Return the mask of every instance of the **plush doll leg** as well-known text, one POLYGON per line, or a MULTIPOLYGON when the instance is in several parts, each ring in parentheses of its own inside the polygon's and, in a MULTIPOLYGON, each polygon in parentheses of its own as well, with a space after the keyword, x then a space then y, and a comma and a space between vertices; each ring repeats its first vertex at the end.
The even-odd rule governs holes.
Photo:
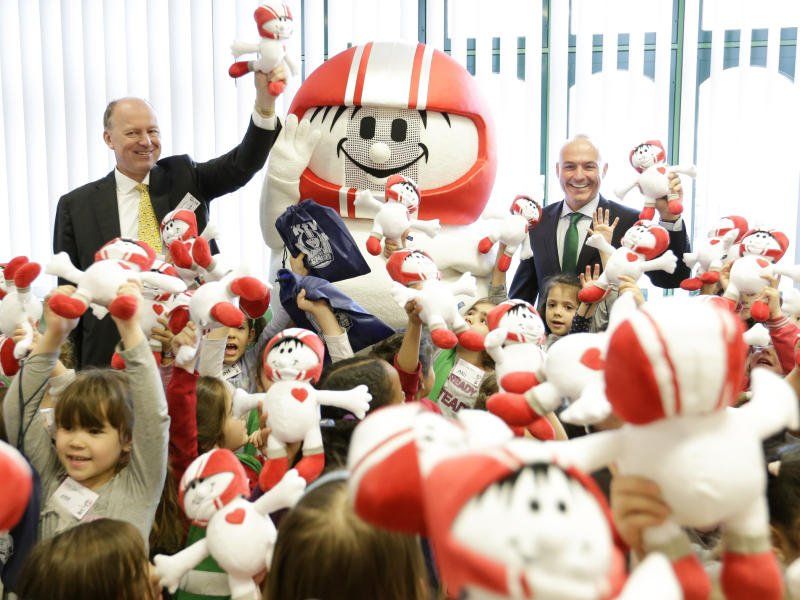
POLYGON ((643 220, 652 221, 655 215, 655 209, 654 205, 649 205, 647 202, 639 214, 639 218, 643 220))
POLYGON ((750 310, 750 314, 754 321, 759 322, 765 322, 769 317, 770 312, 768 304, 761 300, 755 300, 751 305, 750 310))
POLYGON ((458 341, 465 349, 472 351, 482 351, 485 349, 484 342, 484 336, 470 328, 468 323, 457 313, 453 319, 453 325, 452 329, 456 333, 458 341))
POLYGON ((366 247, 368 251, 371 255, 375 256, 379 255, 382 251, 381 240, 382 236, 374 232, 368 237, 366 243, 366 247))
POLYGON ((504 374, 499 382, 500 387, 505 391, 517 394, 522 394, 540 383, 535 373, 527 371, 519 371, 504 374))
POLYGON ((275 438, 275 436, 269 435, 267 442, 267 460, 262 469, 259 475, 259 487, 264 491, 268 491, 278 483, 289 469, 289 462, 286 448, 284 444, 275 438))
POLYGON ((270 295, 268 292, 262 299, 256 300, 248 300, 241 298, 239 304, 240 308, 249 319, 257 319, 264 315, 269 307, 270 299, 270 295))
POLYGON ((228 580, 230 591, 230 596, 231 600, 241 600, 246 599, 259 598, 260 596, 258 589, 252 578, 244 577, 239 577, 229 574, 228 575, 228 580))
POLYGON ((512 260, 513 253, 517 248, 511 250, 509 254, 509 248, 506 248, 501 256, 499 257, 497 265, 500 272, 507 272, 510 267, 512 260))
POLYGON ((52 295, 48 302, 49 307, 58 315, 64 318, 71 319, 78 318, 84 314, 88 307, 88 302, 80 296, 74 295, 70 297, 64 294, 58 293, 52 295))
POLYGON ((699 277, 700 281, 704 284, 709 284, 718 282, 720 278, 720 273, 717 271, 709 271, 702 273, 699 277))
POLYGON ((38 263, 32 262, 28 262, 19 267, 14 275, 14 282, 18 292, 24 292, 38 276, 41 271, 41 267, 38 263))
POLYGON ((138 302, 136 297, 132 295, 119 295, 108 305, 108 311, 115 317, 122 320, 128 320, 134 316, 138 308, 138 302))
POLYGON ((229 68, 229 75, 233 78, 237 78, 246 75, 250 70, 249 61, 237 61, 232 64, 229 68))
POLYGON ((778 600, 783 598, 783 581, 776 557, 772 551, 768 523, 768 511, 765 498, 760 495, 748 509, 738 516, 723 524, 724 528, 723 542, 724 548, 722 573, 719 579, 727 600, 742 600, 754 598, 761 600, 778 600))
POLYGON ((112 369, 119 370, 124 370, 126 365, 124 360, 118 352, 114 352, 113 356, 112 354, 110 365, 112 369))
POLYGON ((446 349, 450 349, 456 346, 458 339, 454 333, 447 328, 443 318, 437 315, 429 317, 427 322, 433 344, 440 348, 446 349))
POLYGON ((648 552, 658 552, 666 556, 672 565, 673 571, 681 587, 684 600, 707 600, 710 596, 712 589, 710 580, 701 563, 695 554, 685 533, 675 523, 667 522, 662 526, 645 531, 645 545, 648 552))
POLYGON ((261 300, 267 293, 267 289, 263 282, 253 277, 238 277, 232 281, 230 287, 231 291, 236 295, 251 301, 261 300))
POLYGON ((14 354, 15 342, 10 338, 5 338, 0 344, 0 367, 2 370, 2 374, 8 377, 15 375, 19 369, 19 363, 14 354))
POLYGON ((220 302, 213 306, 210 312, 212 317, 221 324, 230 327, 240 327, 244 321, 244 314, 232 304, 228 302, 220 302))
POLYGON ((700 278, 695 277, 682 280, 680 284, 681 289, 689 291, 695 291, 701 289, 703 282, 700 278))
POLYGON ((306 483, 310 483, 317 479, 324 469, 325 463, 325 459, 323 450, 321 432, 317 426, 306 434, 303 443, 303 458, 297 463, 296 468, 300 477, 304 479, 306 483))
POLYGON ((600 301, 606 295, 607 289, 598 285, 593 284, 591 286, 584 288, 579 291, 578 297, 581 302, 588 303, 594 303, 600 301))
POLYGON ((170 243, 169 250, 170 256, 174 265, 180 268, 188 269, 192 267, 192 257, 189 251, 182 241, 177 240, 170 243))
POLYGON ((526 427, 527 431, 535 438, 542 441, 546 441, 555 439, 555 431, 551 423, 545 417, 537 415, 536 419, 526 427))
POLYGON ((267 87, 268 91, 271 95, 276 96, 280 95, 284 90, 286 86, 286 82, 282 80, 276 81, 270 81, 267 87))
POLYGON ((207 269, 213 260, 210 247, 208 241, 201 237, 197 237, 194 241, 191 251, 193 261, 202 268, 207 269))
POLYGON ((487 399, 486 406, 488 411, 499 417, 506 423, 511 426, 520 427, 524 427, 536 420, 539 416, 529 404, 524 395, 505 392, 499 392, 492 395, 487 399))
POLYGON ((486 236, 480 240, 478 245, 478 249, 480 253, 485 254, 489 252, 492 248, 496 240, 492 239, 492 236, 486 236))

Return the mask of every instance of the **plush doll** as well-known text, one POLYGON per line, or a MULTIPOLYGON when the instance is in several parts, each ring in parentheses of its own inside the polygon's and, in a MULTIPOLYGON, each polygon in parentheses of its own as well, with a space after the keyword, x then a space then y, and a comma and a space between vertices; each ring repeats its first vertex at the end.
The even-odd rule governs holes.
POLYGON ((693 276, 682 281, 680 285, 682 289, 690 291, 699 290, 703 285, 719 282, 719 270, 734 257, 729 257, 729 251, 733 244, 740 241, 748 230, 747 221, 742 217, 733 215, 722 218, 709 232, 705 245, 693 252, 683 253, 684 264, 696 271, 693 276))
POLYGON ((312 331, 299 328, 288 328, 274 336, 268 343, 264 351, 263 367, 265 375, 273 383, 265 394, 251 394, 252 398, 260 402, 267 415, 267 426, 272 429, 267 441, 267 461, 260 473, 259 484, 263 490, 271 489, 283 476, 289 468, 287 445, 302 442, 303 458, 297 463, 296 468, 302 478, 309 483, 319 476, 325 465, 320 427, 320 405, 339 407, 351 412, 359 419, 364 418, 372 398, 365 385, 359 385, 348 391, 317 390, 311 385, 318 381, 322 371, 325 350, 323 341, 312 331))
POLYGON ((669 249, 669 233, 662 227, 651 222, 639 220, 624 235, 621 240, 621 247, 616 249, 599 234, 595 234, 587 238, 586 245, 596 248, 602 253, 610 255, 602 274, 589 286, 582 289, 578 296, 581 302, 594 303, 606 296, 609 286, 618 286, 622 275, 631 277, 634 281, 639 279, 644 272, 659 270, 674 273, 677 263, 677 257, 669 249))
POLYGON ((4 372, 15 371, 12 361, 16 362, 26 356, 33 341, 34 329, 42 314, 42 303, 32 294, 30 286, 39 274, 42 267, 37 263, 28 261, 27 257, 17 257, 11 260, 5 270, 5 275, 9 282, 13 282, 13 286, 9 286, 9 291, 0 302, 0 332, 10 339, 16 329, 21 329, 25 330, 25 335, 15 346, 12 340, 13 356, 8 357, 8 340, 0 348, 0 361, 4 362, 3 368, 4 372))
MULTIPOLYGON (((664 523, 644 530, 644 544, 650 550, 673 547, 685 527, 707 530, 722 526, 724 550, 721 583, 725 597, 731 600, 750 598, 781 599, 781 576, 771 546, 765 490, 766 474, 761 440, 785 428, 796 429, 799 425, 797 399, 787 382, 763 368, 751 371, 752 400, 740 408, 727 408, 741 391, 746 354, 739 317, 711 302, 697 302, 690 298, 672 298, 645 305, 617 325, 609 340, 605 371, 605 392, 615 414, 625 423, 622 428, 556 444, 559 458, 590 473, 613 462, 621 474, 649 478, 657 484, 671 513, 664 523)), ((686 598, 707 598, 710 589, 704 569, 689 549, 676 572, 684 587, 696 590, 686 598)))
MULTIPOLYGON (((734 245, 731 252, 735 259, 730 269, 729 282, 723 295, 733 309, 737 306, 741 299, 741 294, 755 295, 761 292, 769 283, 764 277, 773 274, 773 264, 782 258, 788 247, 789 242, 787 236, 780 231, 760 229, 752 229, 745 234, 740 242, 734 245)), ((755 321, 762 322, 767 320, 769 316, 769 306, 762 300, 756 300, 751 303, 750 312, 751 316, 755 321)))
MULTIPOLYGON (((546 337, 544 324, 533 306, 523 300, 508 300, 498 305, 489 312, 487 319, 490 330, 484 340, 485 350, 495 362, 495 370, 499 391, 487 399, 487 408, 490 412, 498 414, 493 408, 495 404, 503 405, 518 398, 528 390, 539 383, 545 358, 545 354, 541 346, 546 337)), ((543 416, 537 415, 523 424, 532 435, 539 439, 553 439, 554 431, 551 425, 543 416)), ((510 425, 517 435, 523 435, 524 428, 515 423, 510 425)))
POLYGON ((162 221, 160 227, 163 246, 169 250, 170 261, 178 268, 181 278, 189 285, 194 284, 197 277, 201 275, 204 280, 220 280, 227 271, 211 253, 209 242, 217 236, 216 228, 211 224, 207 225, 202 234, 198 235, 198 231, 196 217, 194 212, 186 209, 176 209, 167 214, 162 221))
POLYGON ((483 411, 461 410, 455 422, 411 405, 386 407, 367 418, 354 432, 348 459, 351 497, 357 514, 368 523, 390 530, 426 536, 430 540, 440 576, 448 597, 484 600, 531 599, 681 598, 677 581, 663 555, 646 559, 650 566, 626 581, 623 545, 616 534, 607 503, 591 478, 573 467, 559 463, 547 446, 530 440, 510 440, 510 432, 483 411))
MULTIPOLYGON (((644 207, 638 218, 649 222, 654 219, 656 213, 655 209, 656 199, 670 195, 668 172, 680 173, 692 177, 696 177, 696 170, 694 166, 666 166, 666 152, 660 140, 648 140, 632 149, 630 153, 630 163, 639 174, 614 192, 621 200, 633 187, 638 186, 645 199, 644 207)), ((668 198, 668 209, 671 214, 676 215, 681 214, 683 210, 682 202, 676 198, 668 198)))
MULTIPOLYGON (((269 303, 270 286, 256 278, 248 276, 241 276, 232 270, 220 280, 206 282, 192 292, 189 301, 188 317, 203 331, 222 326, 239 327, 244 322, 245 314, 233 304, 237 297, 264 305, 269 303)), ((182 345, 175 360, 182 364, 189 364, 195 357, 199 344, 199 338, 196 346, 182 345)), ((179 323, 171 318, 169 327, 173 334, 181 323, 185 325, 186 318, 181 314, 179 323)))
POLYGON ((524 260, 532 256, 529 233, 538 223, 541 218, 541 205, 529 196, 519 195, 514 198, 510 210, 510 214, 504 217, 497 225, 497 229, 479 241, 478 249, 483 254, 487 254, 498 241, 505 246, 503 254, 498 261, 498 269, 504 272, 509 269, 513 254, 521 247, 520 258, 524 260))
POLYGON ((138 305, 135 297, 128 295, 117 295, 118 289, 130 279, 136 279, 168 292, 175 293, 185 291, 186 287, 182 280, 160 273, 149 271, 156 257, 154 250, 144 242, 117 237, 103 246, 95 255, 95 261, 84 273, 74 266, 65 252, 57 253, 46 267, 46 273, 74 282, 78 287, 71 296, 59 293, 52 295, 49 301, 50 308, 61 317, 72 319, 80 317, 90 305, 95 316, 100 320, 109 312, 115 317, 125 320, 130 319, 136 312, 138 305))
POLYGON ((16 526, 25 512, 33 489, 33 475, 30 465, 16 448, 0 440, 0 496, 3 500, 0 504, 0 535, 5 534, 16 526))
MULTIPOLYGON (((234 41, 231 46, 232 53, 236 59, 243 54, 258 53, 258 59, 251 61, 238 61, 233 63, 229 69, 229 75, 234 78, 240 77, 251 71, 260 71, 268 74, 281 64, 285 64, 291 74, 296 75, 298 71, 297 66, 286 51, 284 41, 291 37, 293 30, 293 21, 291 12, 287 4, 269 0, 262 3, 255 11, 254 16, 261 39, 259 43, 253 43, 234 41)), ((285 90, 286 81, 272 81, 268 85, 268 92, 274 96, 278 96, 285 90)))
POLYGON ((394 252, 386 264, 386 268, 394 283, 392 290, 392 296, 399 305, 403 306, 412 299, 417 300, 422 307, 420 318, 429 328, 433 343, 438 347, 448 349, 459 343, 469 350, 483 350, 483 336, 469 328, 469 325, 459 313, 455 296, 459 294, 475 296, 475 278, 465 272, 458 281, 450 284, 440 281, 441 275, 432 259, 424 252, 417 250, 402 250, 394 252))
POLYGON ((397 244, 401 244, 403 235, 409 228, 421 231, 433 238, 441 228, 438 219, 430 220, 420 220, 416 218, 420 204, 420 192, 415 182, 401 175, 394 174, 387 179, 384 193, 385 203, 378 202, 369 190, 365 190, 356 195, 355 206, 361 208, 367 208, 375 212, 372 231, 366 242, 366 247, 369 253, 377 256, 382 252, 381 241, 384 238, 397 244))
POLYGON ((248 480, 240 461, 229 449, 214 449, 200 456, 191 463, 182 477, 179 488, 179 501, 186 515, 195 523, 206 527, 206 536, 175 555, 156 555, 154 562, 161 586, 174 593, 182 577, 210 555, 228 575, 230 598, 255 598, 260 596, 252 577, 270 567, 277 531, 268 515, 282 509, 293 507, 302 495, 306 484, 295 470, 288 471, 280 482, 252 504, 244 498, 249 495, 248 480))

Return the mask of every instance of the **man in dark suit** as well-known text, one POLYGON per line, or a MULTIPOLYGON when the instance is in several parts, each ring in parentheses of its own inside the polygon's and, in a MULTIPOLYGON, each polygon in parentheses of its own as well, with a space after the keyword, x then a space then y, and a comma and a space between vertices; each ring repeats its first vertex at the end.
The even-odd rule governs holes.
MULTIPOLYGON (((116 168, 105 177, 76 189, 60 198, 55 221, 53 253, 66 252, 76 267, 85 271, 94 261, 94 254, 105 243, 119 236, 147 241, 161 254, 158 224, 189 193, 200 202, 195 211, 199 231, 203 230, 208 221, 210 200, 232 192, 247 183, 263 166, 280 129, 274 110, 275 98, 265 90, 270 80, 285 79, 282 69, 269 74, 255 73, 256 101, 250 124, 240 144, 224 155, 203 163, 195 163, 188 155, 172 156, 160 159, 160 132, 155 112, 147 102, 138 98, 125 98, 110 102, 104 115, 104 141, 115 154, 116 168)), ((107 366, 119 337, 110 317, 99 321, 89 311, 84 316, 73 338, 78 366, 107 366)))
MULTIPOLYGON (((530 232, 533 257, 520 262, 509 291, 509 297, 525 300, 533 304, 548 277, 562 272, 583 273, 588 265, 601 264, 598 250, 584 244, 597 209, 608 210, 610 224, 619 219, 613 233, 611 244, 619 248, 621 236, 638 220, 638 211, 602 197, 599 193, 600 185, 607 169, 595 144, 587 136, 579 135, 565 143, 561 150, 556 172, 565 195, 564 200, 544 206, 541 222, 530 232)), ((689 276, 690 270, 682 260, 682 255, 690 249, 687 233, 680 217, 669 213, 666 199, 659 199, 656 207, 660 216, 660 224, 670 232, 670 248, 679 260, 674 274, 658 271, 647 273, 654 285, 664 288, 678 287, 681 281, 689 276)), ((676 176, 670 181, 673 192, 681 194, 680 181, 676 176)))

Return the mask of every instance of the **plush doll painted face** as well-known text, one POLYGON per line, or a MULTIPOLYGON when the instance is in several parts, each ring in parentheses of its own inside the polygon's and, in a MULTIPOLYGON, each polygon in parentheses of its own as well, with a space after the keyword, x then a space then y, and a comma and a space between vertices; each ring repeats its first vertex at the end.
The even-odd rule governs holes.
POLYGON ((526 343, 543 343, 545 336, 545 329, 543 321, 536 310, 528 302, 517 300, 511 300, 503 303, 491 311, 489 315, 489 329, 495 329, 500 326, 508 331, 508 340, 526 343), (511 304, 510 309, 505 305, 511 304))
POLYGON ((292 36, 293 28, 293 20, 291 12, 287 4, 275 2, 262 2, 255 12, 255 17, 258 27, 259 34, 270 39, 283 40, 287 39, 292 36))
POLYGON ((746 254, 771 257, 774 261, 779 260, 786 251, 788 244, 788 240, 784 234, 774 230, 754 229, 747 232, 740 242, 740 255, 746 254))
POLYGON ((439 279, 439 271, 432 259, 426 253, 419 251, 409 251, 400 264, 400 282, 406 285, 413 282, 439 279))
POLYGON ((631 165, 640 173, 658 163, 666 161, 666 155, 663 147, 661 143, 657 141, 650 141, 639 145, 631 152, 630 159, 631 165))
POLYGON ((190 230, 190 224, 184 220, 176 218, 169 219, 169 215, 163 223, 161 233, 164 244, 168 247, 175 241, 180 240, 185 240, 190 230))
POLYGON ((349 217, 363 217, 352 203, 351 191, 369 189, 377 195, 384 195, 387 178, 400 174, 416 182, 424 199, 419 213, 422 219, 438 218, 445 224, 465 224, 473 222, 481 213, 489 197, 496 169, 493 129, 486 106, 471 76, 450 57, 427 45, 372 42, 347 50, 325 62, 306 79, 294 99, 290 112, 320 128, 322 136, 300 181, 301 198, 311 197, 349 217))
POLYGON ((393 175, 387 180, 386 187, 386 202, 393 201, 400 203, 407 209, 409 217, 413 217, 417 212, 419 208, 420 200, 419 190, 414 181, 400 175, 393 175))
POLYGON ((298 328, 291 328, 285 330, 273 338, 267 346, 264 362, 265 371, 269 379, 273 381, 310 380, 314 382, 319 378, 321 372, 324 353, 324 346, 320 338, 312 332, 298 328))
POLYGON ((527 220, 529 227, 535 227, 540 220, 541 216, 540 207, 536 201, 526 196, 517 196, 514 201, 511 207, 511 214, 518 214, 527 220))
POLYGON ((141 241, 125 238, 115 238, 100 248, 95 254, 95 261, 106 260, 115 260, 120 262, 130 268, 135 268, 142 271, 146 271, 151 268, 156 257, 155 251, 147 244, 141 241))
POLYGON ((206 523, 221 508, 236 498, 246 496, 249 491, 247 478, 240 463, 233 454, 212 451, 191 463, 182 477, 179 487, 179 501, 188 517, 197 523, 206 523))
POLYGON ((645 221, 637 221, 625 234, 621 240, 622 246, 626 247, 635 252, 642 255, 648 260, 652 259, 661 254, 669 247, 669 233, 663 228, 645 221))

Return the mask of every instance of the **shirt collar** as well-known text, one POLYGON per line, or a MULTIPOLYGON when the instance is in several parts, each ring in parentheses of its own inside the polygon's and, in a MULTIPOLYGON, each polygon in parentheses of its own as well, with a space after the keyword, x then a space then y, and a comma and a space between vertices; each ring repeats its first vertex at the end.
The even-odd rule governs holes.
MULTIPOLYGON (((135 189, 139 182, 131 178, 120 172, 118 168, 115 168, 114 173, 117 191, 125 194, 129 193, 135 189)), ((149 186, 149 177, 150 173, 149 172, 141 183, 149 186)))
MULTIPOLYGON (((592 200, 581 208, 577 212, 587 217, 592 218, 596 212, 600 201, 600 194, 598 193, 592 200)), ((565 199, 562 203, 562 210, 559 218, 563 218, 573 213, 565 199)))

